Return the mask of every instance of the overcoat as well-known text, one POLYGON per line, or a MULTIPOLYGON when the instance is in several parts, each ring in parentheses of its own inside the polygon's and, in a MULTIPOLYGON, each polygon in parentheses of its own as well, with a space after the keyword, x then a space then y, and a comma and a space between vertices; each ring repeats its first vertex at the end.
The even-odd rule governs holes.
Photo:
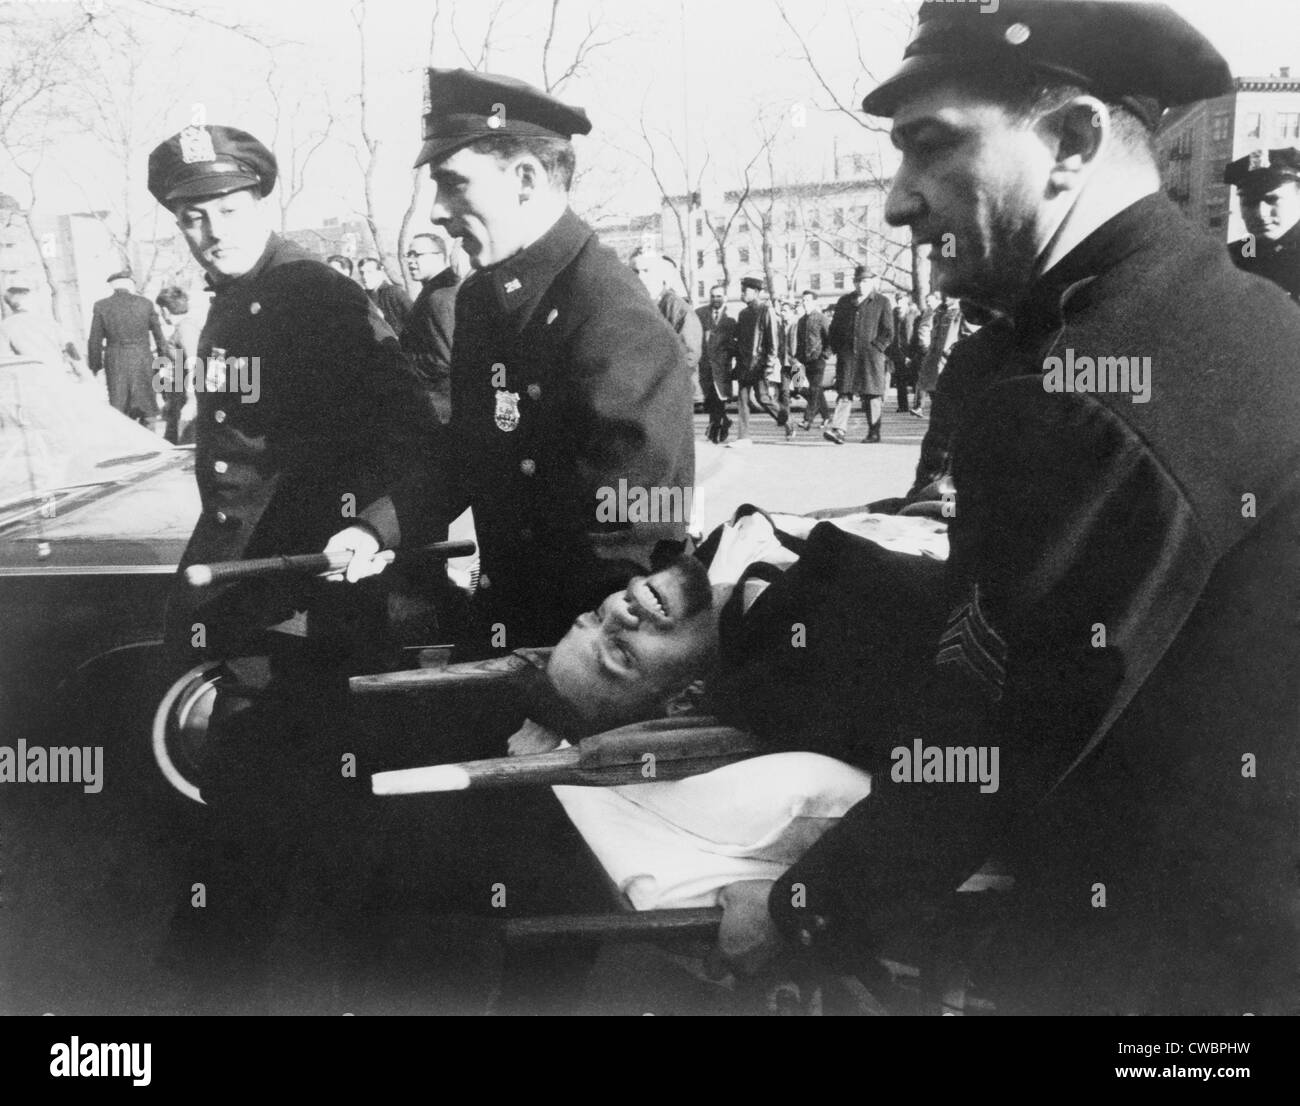
POLYGON ((861 301, 856 293, 848 293, 837 302, 830 330, 830 343, 836 355, 836 388, 841 394, 866 395, 883 395, 887 388, 887 354, 893 339, 893 307, 887 297, 875 292, 861 301))
POLYGON ((1054 1013, 1277 1013, 1296 1010, 1300 950, 1300 520, 1300 383, 1294 370, 1300 320, 1287 296, 1234 269, 1220 244, 1191 227, 1168 198, 1144 197, 1101 226, 1039 280, 1015 312, 1013 339, 972 343, 1008 359, 971 397, 954 443, 953 476, 959 494, 945 585, 950 617, 937 645, 927 711, 898 733, 898 747, 998 749, 1001 779, 994 792, 969 784, 911 782, 891 772, 775 886, 768 905, 777 921, 832 956, 863 957, 964 899, 950 893, 993 855, 1010 863, 1016 883, 976 976, 993 987, 1000 1010, 1054 1013), (1127 358, 1128 388, 1121 387, 1120 364, 1107 363, 1105 389, 1083 359, 1127 358), (791 884, 805 886, 804 909, 792 908, 791 884), (1241 394, 1269 395, 1268 404, 1240 404, 1241 394))
MULTIPOLYGON (((361 288, 294 244, 272 234, 260 260, 248 274, 218 284, 199 342, 199 364, 196 376, 195 471, 203 509, 180 565, 319 551, 331 536, 354 520, 362 507, 417 461, 433 424, 394 337, 361 288)), ((323 619, 355 602, 348 589, 315 581, 252 581, 194 591, 179 578, 168 611, 169 640, 184 650, 203 642, 206 652, 228 657, 244 651, 262 630, 310 604, 323 619), (197 639, 192 628, 201 621, 205 632, 197 639)))
POLYGON ((699 365, 701 390, 707 395, 710 387, 714 390, 719 399, 728 400, 731 394, 732 366, 735 356, 736 321, 722 307, 716 325, 713 320, 713 308, 707 305, 695 310, 703 332, 703 347, 699 365))
POLYGON ((117 410, 132 416, 156 416, 158 412, 158 392, 153 388, 154 371, 150 340, 159 356, 166 356, 167 344, 156 308, 147 298, 117 288, 112 295, 96 302, 93 308, 91 330, 88 345, 88 366, 93 374, 104 369, 110 404, 117 410))
POLYGON ((362 513, 386 546, 404 544, 472 508, 481 566, 475 599, 485 633, 495 649, 555 644, 579 613, 590 610, 635 574, 647 570, 659 541, 684 542, 694 479, 692 397, 683 344, 632 272, 569 210, 542 237, 518 254, 468 277, 457 297, 452 372, 452 411, 443 463, 425 466, 362 513))

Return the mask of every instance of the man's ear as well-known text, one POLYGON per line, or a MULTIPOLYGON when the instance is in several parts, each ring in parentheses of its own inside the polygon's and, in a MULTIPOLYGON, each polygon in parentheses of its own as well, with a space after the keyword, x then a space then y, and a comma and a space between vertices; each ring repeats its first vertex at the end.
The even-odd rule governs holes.
POLYGON ((1053 188, 1059 192, 1077 190, 1087 172, 1094 164, 1102 148, 1112 138, 1113 126, 1110 110, 1099 98, 1081 94, 1059 108, 1044 115, 1036 124, 1036 129, 1054 152, 1054 162, 1049 179, 1053 188))
POLYGON ((525 155, 516 162, 515 171, 519 185, 521 202, 528 202, 542 186, 545 174, 539 162, 530 155, 525 155))

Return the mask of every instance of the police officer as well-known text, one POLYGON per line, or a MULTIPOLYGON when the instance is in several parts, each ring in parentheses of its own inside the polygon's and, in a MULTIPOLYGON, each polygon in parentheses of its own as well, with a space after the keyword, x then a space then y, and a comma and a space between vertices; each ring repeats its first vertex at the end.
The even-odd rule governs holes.
POLYGON ((1256 151, 1226 166, 1224 181, 1237 188, 1241 213, 1248 232, 1247 236, 1230 244, 1230 255, 1237 267, 1272 281, 1288 292, 1294 301, 1300 304, 1300 148, 1282 148, 1256 151))
MULTIPOLYGON (((203 509, 180 565, 316 551, 337 526, 415 462, 425 427, 416 420, 423 407, 394 337, 358 285, 271 231, 270 193, 276 181, 276 159, 262 143, 241 129, 191 125, 155 148, 149 157, 148 189, 173 214, 214 295, 198 346, 195 469, 203 509)), ((293 856, 321 823, 306 816, 312 807, 330 818, 347 798, 332 738, 342 736, 347 673, 381 665, 382 608, 376 595, 342 594, 313 580, 257 580, 195 591, 179 579, 168 612, 168 641, 190 664, 200 658, 226 659, 199 784, 214 817, 212 849, 193 861, 194 879, 206 884, 206 909, 180 912, 177 931, 191 964, 221 965, 218 953, 239 954, 248 968, 269 938, 293 856)))
POLYGON ((110 404, 128 417, 146 425, 158 415, 158 398, 153 386, 154 373, 150 345, 151 336, 158 355, 165 356, 168 347, 157 312, 147 298, 136 294, 131 271, 123 270, 110 275, 108 282, 113 289, 113 294, 94 303, 87 361, 90 371, 96 375, 104 369, 110 404))
POLYGON ((660 541, 679 546, 684 539, 694 476, 691 393, 682 344, 629 270, 567 206, 574 161, 571 136, 591 130, 585 113, 512 78, 459 70, 429 70, 429 112, 417 166, 428 165, 438 189, 431 221, 462 242, 476 269, 457 294, 451 412, 445 466, 428 466, 361 513, 361 524, 338 533, 327 548, 354 550, 348 580, 382 568, 372 557, 382 547, 408 543, 431 524, 442 526, 471 506, 482 560, 476 598, 480 631, 467 637, 482 651, 555 643, 578 615, 648 568, 660 541))
POLYGON ((758 961, 786 938, 835 964, 861 966, 922 930, 950 956, 960 885, 993 855, 1011 864, 1017 889, 999 910, 999 932, 972 971, 1002 1011, 1275 1013, 1297 1008, 1296 797, 1300 787, 1294 720, 1300 715, 1300 664, 1294 603, 1300 572, 1300 388, 1293 363, 1300 325, 1285 295, 1243 274, 1165 198, 1149 136, 1165 108, 1230 92, 1228 65, 1198 31, 1164 4, 1005 0, 995 13, 970 4, 925 3, 901 70, 865 98, 865 111, 890 118, 902 159, 887 202, 887 218, 929 246, 939 288, 1009 316, 970 341, 1001 359, 962 417, 952 462, 959 503, 944 584, 952 612, 935 648, 934 684, 914 725, 899 731, 892 770, 873 779, 873 791, 774 885, 749 947, 758 961), (952 754, 999 752, 999 779, 963 783, 952 754), (1268 405, 1239 405, 1244 372, 1248 393, 1269 395, 1268 405))

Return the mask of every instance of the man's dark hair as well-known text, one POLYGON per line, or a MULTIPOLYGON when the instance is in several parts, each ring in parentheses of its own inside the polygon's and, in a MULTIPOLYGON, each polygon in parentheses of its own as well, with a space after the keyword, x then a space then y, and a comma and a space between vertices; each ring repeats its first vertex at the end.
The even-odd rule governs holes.
POLYGON ((347 275, 352 275, 353 271, 353 262, 347 256, 337 255, 330 255, 326 260, 327 264, 333 265, 340 264, 346 268, 347 275))
POLYGON ((358 261, 357 266, 358 270, 367 266, 373 266, 378 269, 382 269, 382 265, 379 259, 375 257, 364 257, 358 261))
POLYGON ((162 289, 154 299, 157 305, 166 309, 171 315, 176 316, 185 315, 188 311, 188 295, 184 289, 176 286, 169 286, 162 289))
POLYGON ((715 291, 720 290, 725 298, 727 291, 726 284, 718 283, 711 286, 709 290, 710 296, 715 291))
POLYGON ((408 242, 408 249, 416 240, 425 239, 436 245, 445 258, 449 253, 447 244, 444 239, 434 234, 426 232, 422 232, 411 236, 408 242))
POLYGON ((530 154, 536 158, 546 172, 549 180, 559 189, 566 193, 570 190, 576 163, 575 153, 571 142, 565 139, 548 137, 505 134, 480 138, 468 147, 476 153, 491 154, 501 161, 505 161, 525 153, 530 154))

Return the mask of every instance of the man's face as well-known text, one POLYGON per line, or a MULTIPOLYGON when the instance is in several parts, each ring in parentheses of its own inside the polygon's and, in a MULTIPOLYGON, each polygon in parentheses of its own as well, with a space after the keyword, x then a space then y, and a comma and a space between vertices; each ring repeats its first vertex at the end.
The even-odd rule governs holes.
POLYGON ((870 277, 862 277, 855 282, 856 291, 859 296, 864 298, 872 294, 874 290, 874 280, 870 277))
POLYGON ((523 210, 527 194, 518 171, 519 159, 498 160, 495 155, 462 148, 433 166, 432 175, 438 188, 430 219, 450 236, 459 239, 475 267, 482 268, 503 261, 525 247, 527 235, 523 210))
POLYGON ((422 282, 432 279, 446 267, 447 259, 440 243, 433 239, 421 236, 411 240, 406 256, 407 270, 413 280, 422 282))
POLYGON ((175 209, 177 222, 195 259, 210 276, 228 278, 239 277, 250 271, 263 255, 270 231, 260 198, 252 189, 245 189, 214 198, 178 201, 175 209))
POLYGON ((705 567, 693 558, 683 556, 668 567, 648 577, 635 577, 624 591, 610 595, 596 611, 581 614, 551 655, 546 672, 557 693, 586 719, 605 729, 656 715, 665 701, 704 674, 717 648, 717 616, 705 567))
POLYGON ((710 305, 712 309, 719 310, 724 307, 725 299, 723 290, 719 288, 713 288, 710 293, 710 305))
POLYGON ((1051 235, 1047 201, 1054 158, 1051 148, 1032 127, 1012 117, 1005 108, 949 82, 917 90, 902 101, 894 117, 892 138, 904 156, 887 200, 886 217, 890 225, 911 227, 916 244, 930 246, 930 259, 938 289, 953 297, 967 297, 992 306, 1015 303, 1029 282, 1038 257, 1051 235))
POLYGON ((1253 236, 1276 242, 1300 221, 1300 182, 1285 181, 1276 187, 1264 192, 1254 191, 1243 192, 1240 196, 1241 213, 1248 232, 1253 236))
POLYGON ((656 263, 656 258, 647 254, 640 254, 632 259, 632 266, 638 277, 651 296, 656 299, 662 294, 664 287, 664 280, 661 266, 656 263))
POLYGON ((370 264, 358 265, 359 281, 366 290, 373 290, 378 288, 385 282, 385 274, 381 266, 370 264))
POLYGON ((748 304, 756 300, 759 294, 757 290, 751 287, 742 287, 741 294, 742 303, 748 304))

